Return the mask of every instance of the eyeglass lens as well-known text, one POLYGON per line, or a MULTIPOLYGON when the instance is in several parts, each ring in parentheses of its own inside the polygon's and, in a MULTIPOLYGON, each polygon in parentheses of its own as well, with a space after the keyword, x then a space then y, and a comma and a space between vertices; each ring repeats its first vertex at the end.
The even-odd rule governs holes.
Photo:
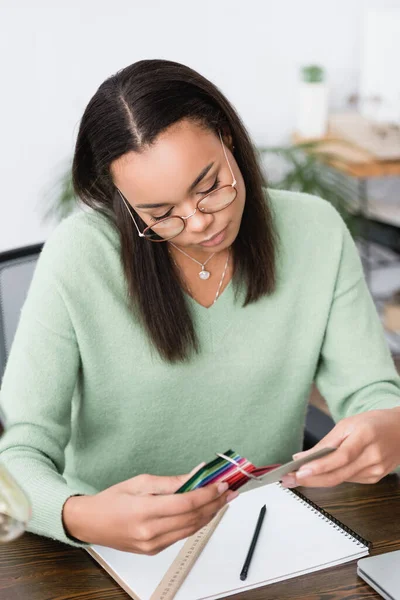
MULTIPOLYGON (((208 214, 221 211, 232 203, 236 197, 236 189, 231 186, 225 186, 212 192, 199 202, 198 207, 201 212, 208 214)), ((178 217, 171 217, 154 224, 143 232, 145 237, 152 241, 161 241, 171 239, 181 233, 184 228, 184 221, 178 217)))

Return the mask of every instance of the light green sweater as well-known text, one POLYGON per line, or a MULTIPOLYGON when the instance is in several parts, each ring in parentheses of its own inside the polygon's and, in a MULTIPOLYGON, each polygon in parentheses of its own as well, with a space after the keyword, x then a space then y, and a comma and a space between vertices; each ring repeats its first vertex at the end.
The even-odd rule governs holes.
POLYGON ((257 465, 284 462, 301 449, 306 408, 311 385, 315 380, 335 419, 374 408, 389 408, 400 405, 400 384, 384 340, 382 330, 364 281, 358 253, 343 222, 330 204, 317 198, 297 193, 270 191, 271 201, 281 242, 278 260, 278 285, 274 294, 244 308, 235 299, 231 283, 212 307, 205 309, 187 296, 202 349, 189 363, 172 365, 161 360, 128 307, 117 233, 101 214, 82 212, 64 221, 50 237, 40 257, 10 355, 1 390, 0 403, 7 431, 0 441, 0 457, 29 495, 34 510, 29 530, 73 544, 64 531, 61 519, 63 503, 74 493, 90 494, 144 472, 162 475, 186 473, 197 464, 231 447, 257 465))

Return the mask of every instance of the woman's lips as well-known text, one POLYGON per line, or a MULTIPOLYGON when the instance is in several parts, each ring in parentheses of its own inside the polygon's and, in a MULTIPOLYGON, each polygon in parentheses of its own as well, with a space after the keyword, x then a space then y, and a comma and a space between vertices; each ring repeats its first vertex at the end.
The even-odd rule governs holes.
POLYGON ((227 227, 226 226, 223 230, 215 235, 210 239, 199 244, 204 247, 209 247, 216 246, 220 244, 224 241, 226 235, 226 231, 227 227))

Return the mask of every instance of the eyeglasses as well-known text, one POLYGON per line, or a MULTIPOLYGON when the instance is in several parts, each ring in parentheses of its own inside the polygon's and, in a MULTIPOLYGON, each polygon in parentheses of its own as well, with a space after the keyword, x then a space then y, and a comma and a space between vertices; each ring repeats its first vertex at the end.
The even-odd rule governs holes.
POLYGON ((221 133, 219 133, 220 140, 227 163, 233 179, 232 184, 222 186, 214 190, 203 197, 197 203, 193 213, 187 216, 173 216, 164 218, 147 227, 141 232, 133 216, 127 201, 119 189, 117 190, 129 213, 134 223, 140 237, 144 238, 152 242, 163 242, 171 240, 183 232, 186 226, 186 221, 198 211, 205 214, 210 214, 222 211, 234 202, 237 196, 236 180, 227 156, 224 144, 222 140, 221 133))

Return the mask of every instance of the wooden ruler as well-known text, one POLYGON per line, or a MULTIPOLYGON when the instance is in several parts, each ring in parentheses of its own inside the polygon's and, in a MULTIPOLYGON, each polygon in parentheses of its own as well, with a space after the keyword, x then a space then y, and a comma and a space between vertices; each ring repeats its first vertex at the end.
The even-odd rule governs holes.
POLYGON ((189 537, 153 593, 150 600, 172 600, 203 550, 219 523, 228 508, 228 505, 221 509, 210 523, 201 529, 193 536, 189 537))

